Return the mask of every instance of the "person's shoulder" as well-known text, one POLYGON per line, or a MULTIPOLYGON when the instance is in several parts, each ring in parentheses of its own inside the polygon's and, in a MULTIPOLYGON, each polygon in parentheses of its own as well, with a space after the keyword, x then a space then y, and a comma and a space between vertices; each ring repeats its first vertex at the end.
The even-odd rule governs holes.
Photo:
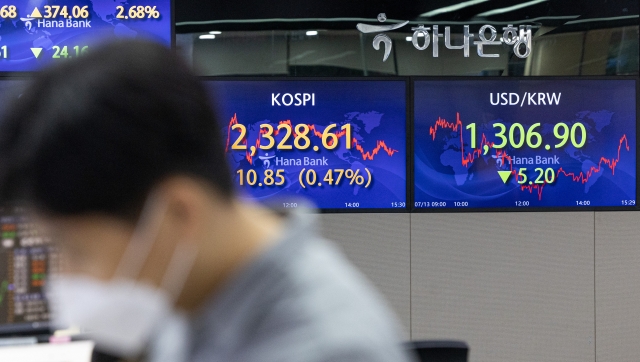
POLYGON ((342 254, 332 242, 317 236, 310 236, 308 240, 299 240, 293 253, 283 253, 287 259, 273 265, 279 276, 279 286, 277 294, 272 295, 271 307, 262 320, 262 326, 255 332, 270 336, 279 335, 288 342, 280 344, 299 351, 301 356, 312 355, 328 359, 300 359, 312 361, 405 361, 399 338, 400 330, 395 317, 382 298, 371 284, 342 254))
POLYGON ((333 361, 401 362, 407 360, 400 338, 400 329, 394 315, 369 281, 353 266, 333 243, 299 227, 297 232, 283 239, 248 266, 223 296, 218 298, 207 312, 203 329, 196 339, 196 354, 200 357, 218 356, 220 360, 233 361, 283 361, 310 362, 333 361))

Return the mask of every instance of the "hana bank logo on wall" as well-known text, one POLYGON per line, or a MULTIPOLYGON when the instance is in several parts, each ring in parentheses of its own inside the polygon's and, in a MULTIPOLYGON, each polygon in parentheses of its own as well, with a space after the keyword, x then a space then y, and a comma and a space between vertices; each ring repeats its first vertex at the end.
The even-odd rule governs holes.
MULTIPOLYGON (((477 48, 478 56, 491 58, 501 56, 494 53, 486 53, 485 46, 503 45, 513 46, 514 54, 520 58, 526 58, 531 54, 532 40, 531 25, 521 25, 517 28, 511 25, 502 28, 503 32, 502 37, 497 41, 498 32, 495 27, 490 25, 484 25, 478 31, 478 40, 472 42, 477 48)), ((411 38, 412 43, 417 50, 424 50, 428 48, 433 38, 432 57, 438 57, 439 51, 439 38, 444 37, 445 47, 449 49, 460 49, 464 51, 464 57, 469 57, 469 50, 471 42, 475 34, 469 32, 469 25, 464 25, 463 36, 463 45, 452 45, 450 27, 446 25, 444 35, 440 34, 438 25, 433 25, 432 28, 421 25, 411 28, 414 32, 411 38), (428 32, 432 30, 432 35, 428 32)), ((387 60, 391 52, 393 43, 387 35, 381 33, 399 29, 407 25, 409 20, 395 25, 373 25, 360 23, 355 27, 362 33, 380 33, 373 38, 373 49, 379 50, 382 42, 384 46, 383 62, 387 60)), ((386 14, 382 13, 377 16, 378 21, 382 23, 387 20, 386 14)))

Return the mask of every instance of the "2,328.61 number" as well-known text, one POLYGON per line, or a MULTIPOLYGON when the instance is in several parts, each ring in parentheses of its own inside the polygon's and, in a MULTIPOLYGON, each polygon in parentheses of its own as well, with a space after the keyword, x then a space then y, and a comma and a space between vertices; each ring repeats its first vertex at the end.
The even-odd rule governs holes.
MULTIPOLYGON (((306 124, 299 124, 294 127, 287 123, 280 123, 275 130, 273 126, 267 123, 260 125, 260 139, 265 139, 269 143, 258 145, 261 150, 271 150, 275 145, 277 150, 304 150, 308 149, 313 145, 308 135, 312 128, 306 124), (281 132, 285 133, 283 137, 276 146, 276 139, 273 137, 277 135, 281 132), (286 143, 293 134, 293 145, 286 143)), ((339 138, 337 134, 330 131, 338 126, 335 124, 330 124, 324 130, 321 135, 322 146, 327 150, 332 150, 338 147, 339 138)), ((240 135, 233 144, 231 149, 236 150, 247 150, 246 138, 247 132, 246 126, 238 123, 232 126, 231 130, 238 130, 240 135)), ((345 138, 345 147, 350 150, 353 144, 352 129, 351 124, 345 124, 340 129, 345 138)))

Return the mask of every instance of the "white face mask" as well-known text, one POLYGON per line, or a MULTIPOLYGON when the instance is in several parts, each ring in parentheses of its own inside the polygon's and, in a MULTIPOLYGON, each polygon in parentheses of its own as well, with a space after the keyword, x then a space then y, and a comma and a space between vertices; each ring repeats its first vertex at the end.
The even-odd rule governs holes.
POLYGON ((180 294, 195 260, 197 252, 196 246, 191 243, 179 243, 165 272, 160 289, 142 281, 136 280, 149 254, 160 228, 160 222, 166 211, 166 204, 150 196, 144 208, 131 240, 120 262, 113 279, 106 282, 87 276, 61 275, 53 278, 49 283, 49 291, 54 325, 61 327, 77 326, 89 333, 91 338, 95 340, 99 348, 105 352, 126 358, 134 358, 140 355, 148 347, 151 361, 186 362, 186 346, 187 322, 184 316, 174 310, 174 301, 180 294))

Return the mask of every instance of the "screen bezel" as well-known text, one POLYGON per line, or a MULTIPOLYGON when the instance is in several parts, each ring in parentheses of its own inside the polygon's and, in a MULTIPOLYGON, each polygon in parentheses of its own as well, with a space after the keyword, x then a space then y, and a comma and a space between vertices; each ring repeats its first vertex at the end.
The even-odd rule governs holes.
MULTIPOLYGON (((419 208, 415 207, 415 196, 413 193, 415 189, 415 153, 411 160, 411 184, 412 196, 410 208, 410 213, 447 213, 500 212, 573 212, 586 211, 590 212, 599 211, 636 211, 640 210, 640 205, 638 205, 638 195, 640 183, 637 172, 640 153, 640 148, 637 144, 638 137, 640 136, 640 127, 638 127, 638 119, 640 111, 639 97, 640 95, 640 83, 638 77, 634 76, 542 76, 516 77, 503 77, 497 76, 487 77, 466 76, 462 77, 411 77, 412 103, 411 102, 412 112, 415 112, 414 101, 415 103, 415 83, 425 81, 476 81, 480 84, 487 81, 511 82, 512 81, 551 81, 555 80, 560 81, 594 81, 592 80, 603 81, 630 80, 635 82, 635 95, 636 121, 635 125, 636 143, 636 206, 598 206, 528 207, 486 207, 482 208, 472 207, 419 208)), ((412 119, 411 139, 412 147, 416 137, 413 133, 413 128, 416 119, 412 119)))
MULTIPOLYGON (((412 133, 409 127, 412 125, 412 108, 408 102, 412 99, 412 84, 409 77, 325 77, 263 77, 247 77, 225 76, 208 76, 204 77, 197 77, 204 82, 246 81, 274 82, 352 82, 356 81, 361 82, 404 82, 405 86, 405 130, 406 134, 405 139, 406 145, 405 174, 406 178, 405 183, 405 196, 406 200, 404 208, 320 208, 314 209, 320 213, 331 213, 335 214, 344 213, 406 213, 410 212, 412 192, 412 181, 410 177, 410 173, 413 152, 411 140, 412 133)), ((287 210, 283 208, 280 210, 287 210)))
POLYGON ((31 336, 37 334, 48 334, 52 333, 51 322, 49 321, 44 321, 42 322, 27 323, 7 324, 0 324, 0 336, 4 337, 13 336, 31 336))
MULTIPOLYGON (((499 207, 474 208, 458 207, 436 208, 415 208, 415 201, 414 131, 415 93, 415 82, 428 81, 476 81, 480 84, 485 81, 519 81, 552 80, 564 81, 595 80, 601 81, 624 80, 630 80, 635 82, 636 94, 636 143, 640 138, 640 128, 638 122, 640 115, 640 80, 635 76, 546 76, 524 77, 489 77, 467 76, 413 76, 401 77, 397 76, 381 77, 294 77, 296 78, 281 76, 276 77, 240 76, 199 76, 198 79, 203 82, 228 81, 288 81, 297 82, 320 81, 370 81, 374 82, 385 81, 400 81, 405 82, 406 126, 406 158, 405 162, 406 172, 406 196, 407 202, 405 208, 381 208, 315 209, 319 213, 446 213, 469 212, 541 212, 610 211, 636 211, 640 210, 638 203, 638 192, 640 192, 640 177, 636 176, 636 206, 614 206, 554 207, 515 207, 511 208, 499 207)), ((0 73, 0 81, 9 80, 18 80, 29 81, 33 72, 23 73, 11 72, 7 74, 0 73)), ((636 171, 640 160, 640 147, 636 146, 636 171)))

